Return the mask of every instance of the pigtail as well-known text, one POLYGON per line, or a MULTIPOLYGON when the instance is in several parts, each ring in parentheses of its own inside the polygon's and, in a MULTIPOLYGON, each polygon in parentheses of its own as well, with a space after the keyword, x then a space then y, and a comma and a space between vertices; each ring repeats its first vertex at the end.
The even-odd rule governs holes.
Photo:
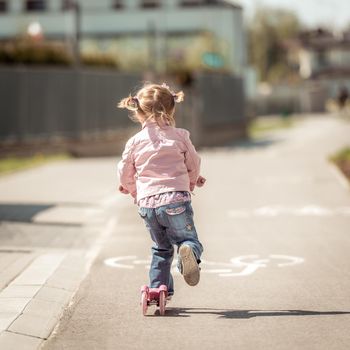
POLYGON ((130 95, 127 97, 122 99, 118 104, 118 108, 125 108, 132 111, 137 111, 139 108, 139 103, 137 97, 133 97, 130 95))
POLYGON ((180 103, 180 102, 184 101, 184 95, 183 91, 179 91, 179 92, 173 94, 174 100, 176 103, 180 103))
POLYGON ((134 121, 143 123, 149 120, 155 120, 160 125, 166 125, 175 126, 174 112, 175 110, 175 103, 181 103, 184 99, 184 94, 182 90, 176 93, 169 88, 169 86, 164 83, 162 85, 152 84, 147 84, 133 96, 129 95, 128 97, 122 99, 118 104, 118 108, 124 108, 133 112, 128 116, 134 121))

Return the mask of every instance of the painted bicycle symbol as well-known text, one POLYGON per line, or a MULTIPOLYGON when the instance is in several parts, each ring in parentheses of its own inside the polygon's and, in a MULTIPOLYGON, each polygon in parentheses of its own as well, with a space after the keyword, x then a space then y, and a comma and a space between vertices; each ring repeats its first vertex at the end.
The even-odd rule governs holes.
MULTIPOLYGON (((216 274, 222 277, 238 277, 251 275, 259 269, 269 266, 276 266, 280 268, 297 265, 304 262, 304 258, 285 255, 272 254, 262 258, 260 255, 245 255, 231 258, 229 263, 202 260, 201 267, 201 273, 216 274)), ((150 269, 151 257, 144 259, 140 259, 136 256, 121 256, 119 257, 114 257, 104 260, 104 264, 111 267, 123 269, 133 269, 139 266, 144 266, 145 269, 150 269)), ((179 274, 176 261, 174 261, 172 265, 172 274, 179 274)))

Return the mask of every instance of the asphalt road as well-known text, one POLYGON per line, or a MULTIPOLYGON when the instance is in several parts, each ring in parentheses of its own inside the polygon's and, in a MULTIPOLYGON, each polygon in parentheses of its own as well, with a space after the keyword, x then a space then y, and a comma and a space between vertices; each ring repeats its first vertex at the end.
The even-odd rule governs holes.
POLYGON ((187 286, 180 275, 175 275, 175 296, 169 304, 164 317, 159 316, 155 309, 150 309, 147 317, 142 316, 139 300, 139 288, 148 281, 147 263, 150 253, 151 241, 131 201, 119 203, 115 213, 117 223, 112 233, 107 237, 95 262, 56 331, 45 345, 45 349, 154 349, 161 347, 173 349, 350 349, 350 190, 326 159, 333 151, 350 142, 350 124, 330 117, 313 117, 300 122, 295 128, 273 133, 259 140, 237 146, 202 151, 202 173, 207 179, 206 187, 197 190, 193 200, 197 230, 205 248, 200 285, 193 287, 187 286))

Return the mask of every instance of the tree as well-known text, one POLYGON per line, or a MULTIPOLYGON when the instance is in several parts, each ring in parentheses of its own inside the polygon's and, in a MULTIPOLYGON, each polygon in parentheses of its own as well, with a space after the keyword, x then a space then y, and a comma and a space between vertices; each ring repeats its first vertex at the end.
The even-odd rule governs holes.
POLYGON ((294 13, 287 10, 263 7, 257 10, 249 25, 248 32, 249 43, 248 47, 250 64, 256 67, 260 75, 261 81, 271 81, 273 82, 282 80, 292 73, 292 70, 288 63, 286 51, 283 44, 288 40, 297 37, 301 27, 300 23, 297 17, 294 13))

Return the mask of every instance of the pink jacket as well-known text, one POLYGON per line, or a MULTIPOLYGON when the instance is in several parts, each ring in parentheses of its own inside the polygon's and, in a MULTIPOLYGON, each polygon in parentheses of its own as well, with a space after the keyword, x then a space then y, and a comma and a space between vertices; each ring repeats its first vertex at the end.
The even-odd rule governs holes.
POLYGON ((192 191, 194 188, 199 175, 200 167, 200 158, 192 144, 187 130, 168 126, 159 127, 156 122, 147 122, 143 126, 141 131, 127 141, 121 160, 118 164, 118 173, 121 185, 138 201, 142 198, 161 193, 172 191, 192 191))

